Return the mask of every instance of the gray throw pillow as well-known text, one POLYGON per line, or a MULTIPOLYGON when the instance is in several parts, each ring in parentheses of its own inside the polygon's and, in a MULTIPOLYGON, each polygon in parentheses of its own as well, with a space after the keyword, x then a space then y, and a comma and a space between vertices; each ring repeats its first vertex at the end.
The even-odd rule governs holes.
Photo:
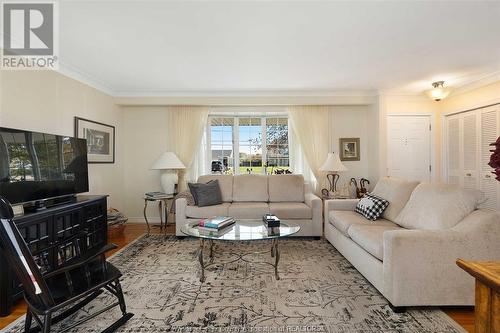
POLYGON ((187 183, 193 196, 195 203, 198 207, 208 206, 222 204, 222 196, 218 180, 212 180, 205 184, 201 183, 187 183))

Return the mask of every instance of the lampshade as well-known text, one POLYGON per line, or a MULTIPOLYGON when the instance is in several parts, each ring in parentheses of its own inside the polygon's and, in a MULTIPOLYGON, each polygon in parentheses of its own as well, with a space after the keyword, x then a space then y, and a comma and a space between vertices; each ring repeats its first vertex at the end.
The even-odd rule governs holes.
POLYGON ((444 85, 444 81, 438 81, 433 83, 432 82, 433 89, 427 90, 425 93, 432 99, 436 101, 439 101, 445 98, 450 94, 451 90, 450 88, 445 88, 444 85))
POLYGON ((185 169, 184 165, 176 155, 175 153, 171 152, 166 152, 159 156, 159 157, 153 164, 150 168, 154 170, 177 169, 185 169))
POLYGON ((348 169, 344 166, 340 160, 339 155, 335 153, 328 153, 327 159, 326 160, 323 165, 318 169, 321 171, 340 172, 344 171, 348 171, 348 169))

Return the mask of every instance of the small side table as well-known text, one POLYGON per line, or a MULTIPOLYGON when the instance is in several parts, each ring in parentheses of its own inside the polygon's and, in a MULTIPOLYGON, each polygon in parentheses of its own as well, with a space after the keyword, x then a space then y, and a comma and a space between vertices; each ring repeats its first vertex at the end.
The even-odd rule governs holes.
POLYGON ((158 202, 159 213, 160 217, 160 232, 164 229, 164 233, 166 237, 167 230, 169 207, 170 207, 169 202, 173 200, 175 196, 171 195, 169 196, 163 196, 158 198, 146 196, 143 197, 144 201, 144 207, 143 214, 147 225, 148 231, 147 235, 150 236, 150 225, 147 216, 147 208, 149 202, 158 202), (165 221, 164 223, 163 214, 165 214, 165 221))
POLYGON ((493 333, 500 332, 500 262, 484 262, 466 261, 458 258, 456 264, 476 279, 475 288, 475 333, 493 333))

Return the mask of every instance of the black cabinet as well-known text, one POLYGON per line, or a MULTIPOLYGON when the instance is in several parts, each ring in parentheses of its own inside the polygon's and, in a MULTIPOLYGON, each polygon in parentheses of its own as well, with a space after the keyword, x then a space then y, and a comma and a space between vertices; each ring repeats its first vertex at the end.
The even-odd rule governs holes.
MULTIPOLYGON (((74 246, 74 238, 78 239, 81 248, 85 251, 91 250, 95 247, 99 247, 107 243, 107 196, 78 196, 74 202, 47 209, 34 213, 28 213, 13 219, 29 247, 37 263, 41 268, 42 272, 49 272, 58 268, 62 265, 71 262, 77 251, 74 246)), ((0 316, 5 316, 10 313, 13 302, 22 296, 22 290, 9 268, 1 252, 1 243, 0 245, 0 316)))

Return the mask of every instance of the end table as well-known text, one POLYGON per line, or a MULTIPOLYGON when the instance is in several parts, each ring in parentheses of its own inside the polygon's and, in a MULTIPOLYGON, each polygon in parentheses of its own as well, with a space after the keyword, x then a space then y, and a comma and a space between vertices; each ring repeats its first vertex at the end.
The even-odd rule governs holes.
POLYGON ((159 213, 160 217, 160 231, 164 230, 164 234, 166 238, 168 221, 169 207, 170 207, 169 202, 173 200, 175 196, 174 194, 170 195, 166 195, 159 197, 151 197, 147 195, 143 197, 144 201, 144 205, 143 214, 147 225, 148 231, 147 235, 150 236, 150 225, 147 216, 147 208, 149 202, 158 202, 159 213), (165 223, 164 221, 163 214, 165 214, 165 223))

